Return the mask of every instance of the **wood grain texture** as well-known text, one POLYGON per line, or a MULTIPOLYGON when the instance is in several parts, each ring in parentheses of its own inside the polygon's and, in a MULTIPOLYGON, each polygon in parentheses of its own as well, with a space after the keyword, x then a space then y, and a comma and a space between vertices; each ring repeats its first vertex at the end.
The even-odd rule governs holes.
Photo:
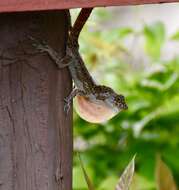
POLYGON ((65 46, 67 31, 65 11, 49 11, 47 12, 21 13, 1 14, 0 17, 1 28, 0 33, 0 122, 0 190, 71 190, 72 182, 72 115, 71 111, 66 117, 63 110, 64 103, 63 99, 68 95, 71 90, 71 79, 67 69, 59 70, 48 57, 47 55, 40 54, 34 51, 31 44, 32 42, 26 37, 29 35, 46 40, 63 55, 65 51, 65 46))
POLYGON ((108 6, 130 5, 144 4, 155 3, 166 3, 179 2, 179 0, 0 0, 0 12, 6 12, 23 11, 42 10, 68 9, 72 8, 89 7, 108 6))

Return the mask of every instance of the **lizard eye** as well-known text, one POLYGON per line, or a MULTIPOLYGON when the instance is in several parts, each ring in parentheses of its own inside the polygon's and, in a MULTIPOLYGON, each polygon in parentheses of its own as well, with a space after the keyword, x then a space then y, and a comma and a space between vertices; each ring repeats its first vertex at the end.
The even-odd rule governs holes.
POLYGON ((115 103, 118 108, 123 109, 127 109, 128 107, 125 101, 125 97, 122 95, 117 95, 115 98, 115 103))
POLYGON ((124 96, 123 95, 119 95, 119 97, 123 102, 124 100, 124 96))
POLYGON ((124 100, 124 96, 122 95, 117 95, 115 98, 116 102, 123 102, 124 100))

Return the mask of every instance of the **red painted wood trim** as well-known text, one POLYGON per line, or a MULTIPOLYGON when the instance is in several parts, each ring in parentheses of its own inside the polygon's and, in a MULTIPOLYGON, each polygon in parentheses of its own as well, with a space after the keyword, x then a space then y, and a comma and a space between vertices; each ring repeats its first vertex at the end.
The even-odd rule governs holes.
POLYGON ((127 5, 147 4, 154 3, 164 3, 179 2, 179 0, 0 0, 0 12, 7 12, 26 11, 45 10, 49 10, 66 9, 84 7, 91 7, 108 6, 127 5))

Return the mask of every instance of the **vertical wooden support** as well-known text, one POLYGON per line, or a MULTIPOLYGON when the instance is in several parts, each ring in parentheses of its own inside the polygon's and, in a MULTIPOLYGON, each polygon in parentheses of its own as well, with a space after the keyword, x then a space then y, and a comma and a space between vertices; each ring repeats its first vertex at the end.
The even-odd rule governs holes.
POLYGON ((63 56, 65 52, 65 46, 67 35, 67 19, 64 11, 49 11, 51 12, 18 13, 0 14, 0 108, 0 190, 71 190, 72 183, 72 111, 66 116, 63 110, 64 103, 63 100, 71 91, 71 81, 68 69, 58 70, 54 63, 49 59, 47 55, 37 53, 31 45, 31 41, 27 38, 29 35, 39 39, 44 39, 63 56))

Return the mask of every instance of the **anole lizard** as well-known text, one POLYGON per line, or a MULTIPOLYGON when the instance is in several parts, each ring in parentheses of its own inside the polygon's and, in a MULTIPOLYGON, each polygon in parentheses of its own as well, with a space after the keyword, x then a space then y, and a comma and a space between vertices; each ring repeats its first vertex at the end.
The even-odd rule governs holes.
MULTIPOLYGON (((46 52, 59 68, 63 68, 68 66, 70 72, 74 83, 75 87, 67 98, 65 98, 65 103, 64 110, 68 113, 73 98, 77 95, 77 102, 79 109, 80 115, 85 119, 90 122, 97 123, 103 122, 109 119, 115 115, 119 112, 128 108, 123 95, 117 94, 112 88, 105 86, 96 84, 87 69, 81 56, 79 52, 78 39, 80 33, 92 10, 92 8, 85 8, 81 10, 81 11, 72 28, 70 23, 69 26, 69 30, 67 46, 66 52, 66 56, 63 58, 59 57, 58 53, 48 45, 45 43, 41 43, 34 39, 32 39, 35 43, 36 48, 42 52, 46 52)), ((68 13, 67 13, 70 18, 69 11, 68 13)), ((71 21, 69 17, 69 23, 71 21)))

